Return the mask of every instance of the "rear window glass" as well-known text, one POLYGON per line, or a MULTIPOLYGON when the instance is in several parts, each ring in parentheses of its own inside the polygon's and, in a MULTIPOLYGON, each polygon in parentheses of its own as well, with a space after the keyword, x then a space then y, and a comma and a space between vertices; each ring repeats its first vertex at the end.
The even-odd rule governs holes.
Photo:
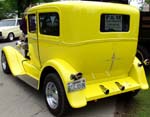
POLYGON ((34 33, 36 32, 36 18, 35 14, 30 14, 28 17, 29 28, 29 32, 34 33))
POLYGON ((101 15, 100 30, 102 32, 128 32, 129 30, 130 23, 129 25, 130 18, 129 15, 114 14, 103 14, 101 15))

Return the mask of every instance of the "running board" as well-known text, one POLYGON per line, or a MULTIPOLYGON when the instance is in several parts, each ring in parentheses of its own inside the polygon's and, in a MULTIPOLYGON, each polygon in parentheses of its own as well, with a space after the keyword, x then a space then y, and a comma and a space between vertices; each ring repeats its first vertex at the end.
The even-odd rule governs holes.
POLYGON ((38 87, 38 80, 37 80, 32 77, 28 75, 20 75, 16 76, 16 77, 23 81, 27 84, 36 89, 37 91, 38 87))

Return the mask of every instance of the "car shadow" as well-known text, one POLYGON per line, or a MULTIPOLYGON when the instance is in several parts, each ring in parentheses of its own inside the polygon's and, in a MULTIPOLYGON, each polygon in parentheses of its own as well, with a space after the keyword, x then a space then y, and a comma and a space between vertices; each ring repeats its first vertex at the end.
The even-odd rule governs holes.
MULTIPOLYGON (((112 96, 112 97, 101 99, 96 101, 92 101, 87 103, 87 106, 86 106, 82 108, 74 109, 70 109, 69 112, 63 117, 86 117, 84 116, 89 117, 107 117, 105 116, 109 117, 113 117, 115 112, 115 108, 116 96, 112 96)), ((15 80, 15 84, 20 88, 26 92, 26 94, 28 94, 32 96, 33 100, 35 100, 35 102, 38 102, 40 107, 41 107, 45 110, 40 113, 40 114, 45 113, 45 112, 51 115, 51 114, 46 106, 44 98, 42 94, 42 92, 40 92, 31 87, 19 79, 17 78, 13 79, 15 80)))
POLYGON ((0 43, 6 44, 4 43, 9 43, 19 40, 19 38, 16 38, 12 41, 10 41, 6 39, 7 40, 0 40, 0 43))

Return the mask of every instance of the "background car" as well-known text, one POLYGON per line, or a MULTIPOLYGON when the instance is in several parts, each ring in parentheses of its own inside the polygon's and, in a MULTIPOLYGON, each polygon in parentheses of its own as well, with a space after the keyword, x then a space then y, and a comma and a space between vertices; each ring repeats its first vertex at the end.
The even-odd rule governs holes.
POLYGON ((20 36, 22 33, 22 31, 20 29, 19 24, 21 20, 20 18, 15 18, 17 19, 5 19, 0 21, 0 40, 5 40, 12 41, 16 38, 20 36))

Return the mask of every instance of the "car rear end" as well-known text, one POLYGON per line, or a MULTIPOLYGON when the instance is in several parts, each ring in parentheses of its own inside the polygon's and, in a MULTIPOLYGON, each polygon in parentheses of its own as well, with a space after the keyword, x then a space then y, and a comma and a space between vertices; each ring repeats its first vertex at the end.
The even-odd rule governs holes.
POLYGON ((72 10, 76 9, 76 12, 72 15, 67 17, 68 22, 67 26, 64 21, 66 31, 64 31, 65 39, 63 43, 64 45, 63 47, 64 55, 63 59, 73 66, 78 72, 80 77, 81 73, 83 75, 79 79, 79 81, 75 79, 73 83, 68 85, 68 89, 70 92, 75 90, 79 90, 83 89, 82 91, 87 101, 94 100, 118 94, 142 89, 148 89, 148 85, 143 67, 140 61, 135 57, 138 39, 139 19, 139 12, 137 9, 127 5, 116 4, 110 3, 99 3, 97 2, 93 3, 83 4, 82 8, 74 7, 73 6, 72 10), (73 27, 71 27, 70 20, 72 16, 73 22, 73 27))

